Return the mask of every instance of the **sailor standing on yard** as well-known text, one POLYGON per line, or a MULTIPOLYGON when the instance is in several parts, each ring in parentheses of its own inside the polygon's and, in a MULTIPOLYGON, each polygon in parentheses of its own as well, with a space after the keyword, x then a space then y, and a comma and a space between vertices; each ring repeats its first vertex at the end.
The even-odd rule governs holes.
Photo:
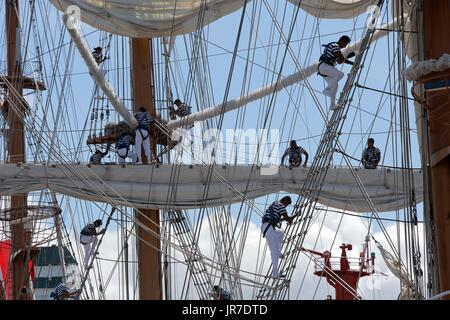
POLYGON ((374 145, 374 140, 373 138, 369 138, 367 144, 368 142, 368 146, 363 152, 362 159, 361 161, 365 169, 376 169, 381 158, 381 154, 380 150, 376 147, 374 145))
MULTIPOLYGON (((323 91, 323 93, 329 96, 331 101, 330 108, 334 111, 337 107, 335 102, 336 98, 336 94, 338 89, 338 82, 344 77, 344 73, 335 68, 336 63, 340 64, 345 63, 353 65, 353 62, 345 58, 342 54, 341 49, 346 47, 350 42, 350 38, 345 35, 340 38, 338 42, 331 42, 324 46, 324 50, 319 60, 318 70, 318 74, 324 78, 328 85, 323 91)), ((355 55, 354 53, 351 53, 346 57, 349 58, 355 55)))
POLYGON ((100 230, 102 231, 97 232, 96 228, 100 227, 102 224, 102 220, 98 219, 92 223, 88 223, 81 231, 80 236, 80 242, 83 246, 85 251, 84 265, 86 269, 89 265, 90 258, 93 254, 96 247, 98 241, 97 236, 105 233, 105 229, 100 230))
POLYGON ((289 160, 290 167, 298 167, 301 165, 302 161, 302 154, 306 155, 305 156, 305 161, 303 167, 306 167, 307 165, 308 160, 309 156, 305 149, 297 145, 296 141, 293 139, 290 143, 290 147, 286 150, 282 157, 281 162, 282 167, 284 164, 285 159, 289 154, 288 162, 289 160))
POLYGON ((295 217, 289 217, 285 208, 293 202, 289 196, 285 196, 279 201, 273 202, 266 212, 262 219, 261 231, 266 239, 270 250, 272 262, 272 276, 276 278, 280 277, 284 277, 284 275, 280 274, 278 270, 278 261, 281 254, 281 248, 283 237, 283 232, 276 229, 281 227, 281 221, 287 221, 290 225, 295 217))
POLYGON ((138 164, 142 164, 142 145, 146 156, 149 162, 152 162, 152 155, 150 145, 150 136, 149 132, 150 124, 155 121, 146 110, 145 108, 141 107, 138 112, 134 114, 135 117, 138 123, 136 130, 135 141, 136 139, 136 151, 138 158, 138 164))

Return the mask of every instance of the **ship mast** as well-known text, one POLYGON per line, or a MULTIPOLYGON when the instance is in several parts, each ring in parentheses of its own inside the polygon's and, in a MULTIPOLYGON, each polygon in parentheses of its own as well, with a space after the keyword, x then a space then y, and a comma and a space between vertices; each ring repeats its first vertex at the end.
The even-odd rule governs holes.
MULTIPOLYGON (((19 0, 5 0, 6 23, 7 41, 8 79, 11 84, 8 91, 8 96, 7 103, 8 113, 7 120, 9 127, 8 141, 7 145, 8 151, 8 163, 25 163, 25 140, 23 120, 22 116, 25 110, 24 100, 22 96, 24 87, 24 82, 22 70, 20 51, 19 0)), ((28 268, 28 263, 30 259, 28 249, 31 238, 30 232, 26 231, 22 222, 11 225, 11 255, 10 278, 12 299, 30 299, 30 295, 21 296, 21 288, 29 285, 28 268)), ((27 214, 26 208, 27 202, 27 194, 17 194, 11 196, 11 220, 24 218, 27 214)))
MULTIPOLYGON (((140 300, 162 300, 162 289, 161 262, 159 250, 160 246, 160 240, 153 234, 160 234, 159 228, 160 224, 159 210, 147 209, 141 209, 139 214, 136 210, 135 215, 138 221, 155 233, 151 234, 136 225, 137 233, 139 238, 136 242, 138 255, 139 293, 140 300)), ((151 39, 145 38, 133 38, 131 41, 131 53, 133 109, 136 113, 140 107, 144 107, 152 116, 156 115, 154 100, 153 87, 152 67, 153 61, 151 39)), ((151 138, 151 146, 152 154, 156 155, 156 135, 154 131, 150 132, 151 138)), ((144 164, 148 163, 152 159, 146 159, 145 155, 137 155, 142 158, 144 164)))
MULTIPOLYGON (((431 169, 431 188, 430 211, 432 224, 431 228, 434 232, 437 248, 437 259, 439 278, 439 286, 438 291, 443 292, 450 290, 450 200, 449 196, 450 184, 450 133, 447 126, 450 121, 449 105, 450 101, 450 69, 439 72, 434 72, 418 80, 425 85, 425 107, 427 111, 428 119, 429 150, 431 157, 430 165, 431 169)), ((424 0, 423 5, 423 60, 437 59, 446 53, 450 53, 450 2, 446 0, 424 0)), ((446 299, 450 299, 448 295, 446 299)))

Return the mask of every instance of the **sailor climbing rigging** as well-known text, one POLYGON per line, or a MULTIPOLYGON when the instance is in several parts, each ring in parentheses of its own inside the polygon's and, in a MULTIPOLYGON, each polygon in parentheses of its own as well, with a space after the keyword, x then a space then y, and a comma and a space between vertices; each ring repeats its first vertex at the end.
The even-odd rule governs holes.
POLYGON ((281 222, 286 221, 290 224, 293 222, 294 216, 289 217, 285 208, 293 202, 289 196, 285 196, 279 201, 275 201, 270 205, 262 219, 261 231, 263 235, 267 240, 267 241, 271 255, 272 265, 272 276, 276 278, 283 277, 285 276, 279 273, 278 268, 278 261, 280 257, 281 253, 281 248, 283 237, 283 231, 276 229, 281 227, 281 222))
POLYGON ((381 153, 379 149, 374 146, 374 139, 369 137, 368 142, 367 141, 368 146, 363 152, 362 158, 361 161, 365 169, 376 169, 379 162, 381 158, 381 153))
POLYGON ((320 56, 318 68, 318 74, 324 78, 328 85, 323 91, 323 93, 329 96, 331 101, 330 106, 331 110, 335 110, 337 108, 336 103, 336 95, 338 88, 338 82, 344 77, 344 73, 335 68, 336 63, 340 64, 345 63, 349 64, 353 64, 353 62, 347 59, 354 56, 356 54, 350 53, 345 59, 341 51, 341 49, 346 47, 350 42, 350 38, 344 34, 337 42, 331 42, 324 46, 324 50, 322 55, 320 56))
POLYGON ((288 162, 289 160, 290 166, 291 167, 298 167, 301 165, 302 161, 302 156, 300 155, 304 154, 305 156, 305 161, 303 167, 306 167, 307 165, 308 158, 309 156, 305 149, 297 145, 296 141, 293 139, 290 143, 290 147, 286 150, 282 157, 281 161, 281 165, 284 165, 284 162, 287 155, 289 155, 288 162))
POLYGON ((150 129, 149 131, 150 126, 155 120, 146 110, 144 107, 141 107, 138 112, 134 114, 134 116, 138 123, 135 134, 135 138, 136 142, 135 146, 136 150, 136 153, 138 157, 138 164, 142 164, 142 145, 148 161, 155 162, 152 158, 152 154, 150 146, 150 129))
POLYGON ((97 228, 99 228, 102 224, 102 220, 98 219, 93 222, 88 224, 81 230, 80 235, 80 243, 83 245, 85 252, 84 264, 85 268, 88 268, 90 259, 93 254, 98 241, 97 236, 105 233, 105 228, 97 232, 97 228))
POLYGON ((232 300, 231 297, 231 293, 227 290, 218 286, 219 285, 215 285, 213 288, 213 296, 215 299, 216 300, 232 300))
POLYGON ((104 62, 107 58, 105 57, 103 57, 102 51, 102 47, 96 47, 92 53, 92 55, 98 65, 99 65, 104 62))
POLYGON ((116 142, 117 152, 119 158, 118 161, 120 164, 124 164, 127 157, 131 158, 133 163, 137 163, 138 159, 138 157, 135 152, 133 152, 130 148, 133 143, 134 145, 134 139, 130 134, 125 132, 120 136, 116 142))
POLYGON ((64 282, 62 282, 55 288, 53 292, 50 293, 50 298, 53 298, 53 300, 65 300, 71 298, 76 298, 81 293, 78 291, 71 291, 64 282))
POLYGON ((170 115, 171 119, 174 120, 175 120, 177 116, 180 118, 187 116, 191 113, 191 107, 188 106, 181 102, 181 100, 177 99, 176 99, 173 106, 169 107, 170 115))

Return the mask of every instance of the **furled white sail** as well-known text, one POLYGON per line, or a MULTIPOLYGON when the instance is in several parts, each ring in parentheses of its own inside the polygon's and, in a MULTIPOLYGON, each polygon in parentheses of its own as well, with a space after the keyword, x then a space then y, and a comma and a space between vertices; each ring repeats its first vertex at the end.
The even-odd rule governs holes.
POLYGON ((80 20, 96 28, 112 33, 136 38, 169 36, 189 33, 241 8, 245 1, 243 0, 170 0, 166 1, 144 0, 116 0, 112 1, 94 0, 49 0, 55 7, 62 11, 66 11, 69 6, 73 5, 78 6, 81 10, 80 20))
MULTIPOLYGON (((18 166, 14 164, 1 164, 0 169, 0 195, 7 195, 30 192, 47 188, 56 192, 70 196, 91 201, 107 202, 141 208, 176 209, 187 209, 226 205, 239 202, 244 198, 251 199, 282 191, 297 193, 301 190, 309 169, 280 167, 276 174, 268 175, 272 171, 246 165, 236 166, 214 166, 210 182, 208 184, 208 167, 201 166, 169 165, 150 166, 144 165, 129 165, 125 167, 114 165, 91 166, 75 164, 59 164, 55 165, 25 164, 18 166)), ((408 205, 404 190, 401 184, 401 172, 394 170, 372 170, 358 169, 358 173, 378 211, 393 211, 408 205)), ((318 200, 320 204, 349 211, 366 212, 370 210, 360 192, 349 169, 341 168, 330 168, 318 200)), ((418 202, 422 201, 422 175, 420 171, 414 171, 415 192, 418 202)))
MULTIPOLYGON (((82 21, 96 28, 116 34, 133 37, 154 37, 169 36, 189 33, 222 17, 238 10, 244 5, 245 0, 172 0, 166 1, 144 0, 116 0, 112 1, 94 0, 49 0, 55 7, 62 11, 66 11, 69 6, 74 5, 80 8, 80 17, 82 21)), ((351 18, 365 12, 370 4, 373 4, 376 0, 288 0, 295 5, 299 5, 304 10, 313 15, 323 18, 351 18)))
POLYGON ((290 0, 288 1, 296 5, 300 5, 301 9, 305 10, 307 13, 317 17, 331 19, 349 19, 359 15, 367 11, 370 5, 374 5, 379 1, 375 0, 290 0))

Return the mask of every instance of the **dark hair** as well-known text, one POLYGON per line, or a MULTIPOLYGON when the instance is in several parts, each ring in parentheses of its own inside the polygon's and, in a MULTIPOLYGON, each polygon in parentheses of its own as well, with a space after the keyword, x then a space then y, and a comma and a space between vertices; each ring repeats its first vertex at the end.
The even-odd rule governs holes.
POLYGON ((177 99, 173 102, 176 104, 180 103, 181 104, 182 103, 181 100, 177 99))
POLYGON ((373 138, 369 138, 368 141, 369 142, 374 143, 374 139, 373 138))
POLYGON ((93 49, 96 51, 101 50, 102 50, 102 47, 97 47, 93 49))
POLYGON ((282 202, 288 202, 289 205, 290 203, 291 205, 292 201, 290 196, 286 196, 284 197, 279 201, 282 202))
POLYGON ((141 112, 146 112, 146 109, 144 107, 140 107, 139 110, 141 112))
POLYGON ((216 291, 219 289, 218 285, 214 285, 213 289, 216 291))
POLYGON ((96 148, 95 154, 101 153, 101 150, 97 149, 96 148))
POLYGON ((350 37, 346 35, 340 37, 339 41, 344 41, 348 43, 351 41, 350 37))
POLYGON ((290 144, 295 144, 296 146, 296 143, 297 145, 296 140, 292 140, 291 139, 290 144))
POLYGON ((94 225, 98 225, 96 224, 101 225, 102 225, 102 220, 100 219, 98 219, 94 221, 94 225))

